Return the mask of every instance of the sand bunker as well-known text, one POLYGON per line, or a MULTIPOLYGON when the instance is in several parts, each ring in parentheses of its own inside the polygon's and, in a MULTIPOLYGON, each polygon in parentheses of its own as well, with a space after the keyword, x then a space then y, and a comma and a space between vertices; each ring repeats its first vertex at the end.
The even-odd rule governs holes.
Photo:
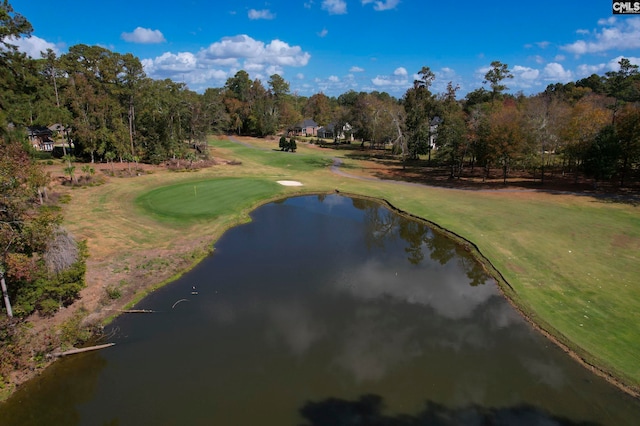
POLYGON ((303 185, 301 182, 288 180, 281 180, 276 182, 284 186, 301 186, 303 185))

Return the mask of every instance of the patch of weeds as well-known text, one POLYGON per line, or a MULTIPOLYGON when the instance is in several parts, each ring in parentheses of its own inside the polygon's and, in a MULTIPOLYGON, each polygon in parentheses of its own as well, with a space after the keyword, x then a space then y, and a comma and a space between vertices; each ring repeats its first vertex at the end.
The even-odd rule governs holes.
POLYGON ((124 265, 123 267, 119 268, 114 268, 112 272, 115 274, 123 272, 127 272, 128 273, 130 269, 128 265, 124 265))
POLYGON ((169 265, 169 261, 166 260, 162 258, 158 258, 154 259, 151 259, 144 263, 143 263, 137 267, 139 269, 152 271, 157 270, 161 270, 167 268, 169 265))
POLYGON ((71 200, 71 195, 69 194, 64 194, 59 197, 58 202, 61 204, 68 204, 71 200))
POLYGON ((73 317, 63 323, 60 327, 60 335, 61 343, 71 346, 83 343, 89 340, 92 336, 91 330, 88 327, 82 326, 82 321, 87 314, 87 309, 79 309, 73 316, 73 317))
POLYGON ((105 290, 107 297, 111 300, 115 300, 119 299, 122 295, 119 287, 113 286, 109 286, 105 288, 105 290))

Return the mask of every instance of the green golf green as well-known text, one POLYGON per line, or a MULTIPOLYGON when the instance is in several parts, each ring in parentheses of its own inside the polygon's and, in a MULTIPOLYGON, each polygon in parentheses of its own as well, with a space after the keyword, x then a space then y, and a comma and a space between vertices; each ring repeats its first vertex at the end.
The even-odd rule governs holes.
POLYGON ((238 178, 222 178, 202 181, 195 181, 162 187, 148 192, 140 196, 136 200, 137 205, 150 214, 158 218, 171 221, 186 222, 197 220, 209 219, 236 212, 249 207, 257 200, 272 198, 283 190, 277 182, 264 179, 238 178))

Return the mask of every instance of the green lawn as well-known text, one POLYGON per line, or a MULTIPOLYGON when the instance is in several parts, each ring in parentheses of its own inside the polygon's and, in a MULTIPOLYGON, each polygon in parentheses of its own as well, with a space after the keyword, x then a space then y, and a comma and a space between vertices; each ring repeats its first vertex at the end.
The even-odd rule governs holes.
POLYGON ((138 197, 136 202, 143 210, 159 219, 180 223, 211 219, 243 210, 250 206, 255 200, 272 198, 283 190, 282 186, 273 181, 253 178, 218 178, 209 180, 183 183, 157 188, 138 197))

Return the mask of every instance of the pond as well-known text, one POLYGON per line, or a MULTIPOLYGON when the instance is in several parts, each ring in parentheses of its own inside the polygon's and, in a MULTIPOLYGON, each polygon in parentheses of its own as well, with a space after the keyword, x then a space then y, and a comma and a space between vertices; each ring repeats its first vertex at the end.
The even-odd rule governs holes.
POLYGON ((252 222, 230 230, 216 243, 215 252, 182 278, 148 296, 135 308, 159 311, 152 314, 123 314, 107 328, 115 347, 62 359, 0 407, 0 425, 56 424, 65 425, 354 425, 483 424, 580 424, 631 425, 640 422, 640 403, 589 372, 530 327, 502 296, 494 280, 459 245, 420 222, 402 217, 376 202, 337 195, 296 197, 263 206, 252 213, 252 222))

